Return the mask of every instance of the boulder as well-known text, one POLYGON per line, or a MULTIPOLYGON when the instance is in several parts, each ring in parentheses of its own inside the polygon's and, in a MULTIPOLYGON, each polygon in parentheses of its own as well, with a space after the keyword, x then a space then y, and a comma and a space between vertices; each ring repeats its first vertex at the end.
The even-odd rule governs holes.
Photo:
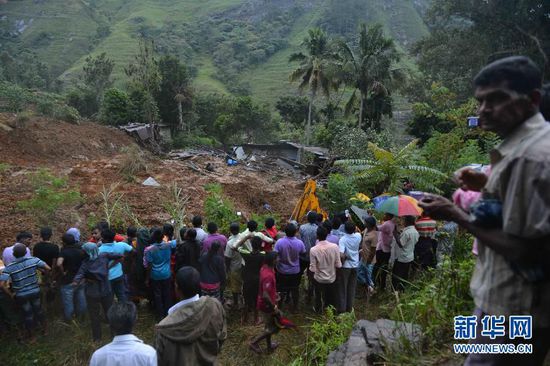
POLYGON ((369 364, 386 350, 398 351, 402 348, 404 344, 420 347, 421 337, 421 329, 418 325, 385 319, 379 319, 373 322, 366 320, 359 320, 354 327, 348 341, 340 346, 330 354, 327 361, 327 365, 334 366, 363 366, 369 364))

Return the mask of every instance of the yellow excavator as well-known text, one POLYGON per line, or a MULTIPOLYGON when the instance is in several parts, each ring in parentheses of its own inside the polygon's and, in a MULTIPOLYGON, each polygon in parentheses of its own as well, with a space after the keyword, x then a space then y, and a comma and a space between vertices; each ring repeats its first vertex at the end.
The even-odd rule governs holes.
POLYGON ((316 195, 316 190, 317 186, 315 180, 309 179, 306 183, 304 190, 304 192, 299 200, 296 205, 291 216, 291 220, 295 220, 299 222, 306 216, 308 212, 313 211, 323 214, 323 219, 327 219, 328 217, 327 213, 320 207, 319 201, 316 195))

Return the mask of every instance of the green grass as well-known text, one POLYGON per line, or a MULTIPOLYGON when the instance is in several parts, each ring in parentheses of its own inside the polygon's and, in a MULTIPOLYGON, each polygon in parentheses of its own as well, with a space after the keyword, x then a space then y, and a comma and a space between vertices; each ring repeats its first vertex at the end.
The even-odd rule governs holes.
MULTIPOLYGON (((115 61, 113 76, 117 87, 124 87, 126 78, 123 69, 137 52, 138 46, 136 18, 142 18, 144 25, 157 28, 169 21, 194 24, 217 13, 230 18, 238 16, 238 12, 227 11, 246 4, 245 0, 129 0, 99 0, 92 2, 81 0, 50 0, 38 3, 33 0, 19 0, 2 5, 2 14, 7 15, 9 21, 21 20, 33 21, 20 37, 20 42, 16 47, 27 47, 36 51, 39 57, 65 80, 72 80, 81 70, 85 59, 89 54, 96 55, 104 52, 115 61), (91 44, 98 25, 107 23, 110 27, 111 34, 96 44, 91 44), (42 43, 36 44, 35 40, 44 32, 49 37, 42 43)), ((273 105, 278 97, 284 94, 297 93, 296 86, 288 82, 288 75, 295 66, 288 63, 288 56, 297 50, 308 29, 319 24, 326 13, 327 0, 316 0, 294 23, 287 38, 289 47, 279 51, 263 63, 242 72, 241 80, 251 85, 251 93, 255 98, 273 105)), ((368 3, 369 10, 364 21, 382 23, 390 34, 402 42, 399 47, 405 49, 414 41, 427 34, 427 28, 413 6, 412 0, 373 0, 368 3)), ((192 63, 198 67, 198 75, 195 82, 197 89, 212 92, 227 92, 226 85, 213 78, 216 68, 207 49, 198 54, 192 55, 192 63)), ((412 61, 407 58, 404 63, 411 65, 412 61)))

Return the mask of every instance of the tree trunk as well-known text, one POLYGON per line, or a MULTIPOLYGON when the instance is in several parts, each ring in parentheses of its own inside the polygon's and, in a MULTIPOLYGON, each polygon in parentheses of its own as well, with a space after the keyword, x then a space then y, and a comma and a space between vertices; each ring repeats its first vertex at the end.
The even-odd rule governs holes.
POLYGON ((181 101, 179 102, 178 103, 178 119, 179 121, 178 130, 182 130, 181 131, 184 129, 183 120, 182 105, 181 101))
POLYGON ((305 137, 305 145, 308 146, 310 142, 311 132, 312 112, 312 108, 315 96, 315 92, 312 92, 310 98, 308 114, 308 118, 306 126, 305 137))
POLYGON ((360 93, 360 99, 361 97, 360 104, 359 116, 358 127, 360 129, 362 129, 363 119, 364 101, 364 97, 363 93, 360 93))

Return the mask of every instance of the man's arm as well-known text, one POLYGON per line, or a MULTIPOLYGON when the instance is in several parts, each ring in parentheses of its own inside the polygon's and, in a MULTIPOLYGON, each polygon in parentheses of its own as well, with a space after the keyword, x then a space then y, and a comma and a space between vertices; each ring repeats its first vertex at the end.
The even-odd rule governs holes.
POLYGON ((488 246, 496 252, 512 261, 515 261, 528 263, 540 260, 541 256, 547 257, 550 253, 550 247, 548 244, 550 236, 530 240, 532 245, 526 246, 524 239, 505 233, 502 228, 486 228, 478 226, 470 222, 468 214, 461 210, 450 201, 443 197, 435 195, 430 195, 420 202, 420 205, 432 218, 453 221, 464 228, 480 240, 482 244, 488 246))
POLYGON ((256 232, 255 235, 256 236, 261 237, 259 238, 263 240, 262 241, 269 243, 273 243, 274 241, 275 240, 268 236, 260 232, 256 232))

